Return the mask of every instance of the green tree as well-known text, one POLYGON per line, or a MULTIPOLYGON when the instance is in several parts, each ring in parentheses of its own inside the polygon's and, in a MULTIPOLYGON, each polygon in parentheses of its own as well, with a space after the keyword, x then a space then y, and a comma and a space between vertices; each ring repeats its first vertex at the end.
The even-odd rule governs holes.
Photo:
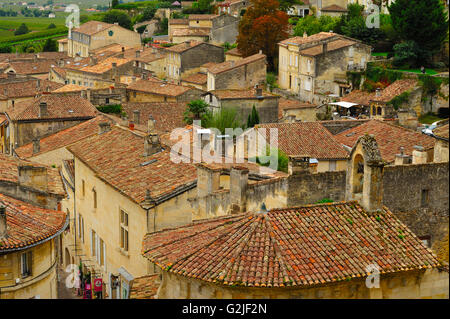
POLYGON ((112 0, 111 5, 112 8, 114 8, 119 4, 119 0, 112 0))
POLYGON ((156 6, 152 4, 152 5, 147 6, 143 11, 141 21, 146 21, 151 20, 153 19, 155 14, 157 10, 156 6))
POLYGON ((257 124, 259 124, 259 115, 256 109, 255 105, 253 105, 252 110, 252 112, 248 115, 247 124, 247 128, 251 128, 255 126, 257 124))
POLYGON ((106 12, 102 20, 104 22, 112 24, 117 22, 119 25, 127 29, 132 29, 132 25, 130 17, 124 12, 119 10, 111 10, 107 12, 106 12))
POLYGON ((184 113, 184 119, 185 123, 190 124, 192 124, 193 120, 204 120, 208 115, 208 105, 205 101, 201 100, 192 100, 187 104, 187 108, 184 113))
POLYGON ((53 23, 52 23, 46 28, 48 29, 52 29, 56 28, 56 25, 53 23))
POLYGON ((19 35, 26 34, 30 31, 29 30, 25 23, 22 23, 19 27, 14 33, 14 35, 19 35))
POLYGON ((58 48, 56 40, 50 38, 46 40, 42 49, 43 52, 57 52, 58 50, 58 48))
MULTIPOLYGON (((448 18, 441 0, 397 0, 388 7, 391 17, 393 27, 404 41, 411 40, 416 42, 423 53, 427 51, 433 53, 439 51, 448 34, 448 18)), ((428 57, 421 56, 418 60, 424 60, 428 57)))
POLYGON ((294 4, 303 4, 305 3, 300 0, 281 0, 279 1, 280 5, 279 6, 280 10, 285 11, 285 12, 289 10, 289 8, 293 7, 294 4))
POLYGON ((305 32, 309 36, 321 32, 327 32, 332 31, 339 22, 339 18, 323 15, 318 18, 313 15, 309 15, 304 18, 299 20, 296 25, 294 29, 294 35, 299 36, 303 36, 305 32))
POLYGON ((214 114, 207 113, 207 114, 202 121, 202 126, 206 128, 215 128, 219 130, 221 134, 225 134, 227 128, 235 129, 236 128, 243 128, 241 120, 236 109, 234 108, 221 108, 221 110, 214 114))
POLYGON ((257 156, 256 158, 250 159, 253 161, 263 166, 269 166, 272 162, 276 161, 278 162, 278 166, 277 170, 280 171, 287 173, 288 171, 288 166, 289 158, 284 152, 279 149, 274 148, 270 148, 269 145, 266 149, 266 154, 262 156, 257 156))
POLYGON ((210 13, 212 12, 212 8, 211 4, 212 0, 198 0, 198 9, 203 13, 210 13))

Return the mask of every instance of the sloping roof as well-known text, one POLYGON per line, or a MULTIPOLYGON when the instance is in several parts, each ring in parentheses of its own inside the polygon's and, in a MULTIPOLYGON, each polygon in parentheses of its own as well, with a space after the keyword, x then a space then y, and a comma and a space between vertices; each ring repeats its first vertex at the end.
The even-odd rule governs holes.
POLYGON ((80 62, 78 66, 77 63, 72 64, 66 67, 69 69, 74 69, 79 70, 84 72, 100 74, 104 73, 112 69, 112 64, 115 63, 117 67, 130 62, 132 61, 132 59, 128 59, 115 57, 109 57, 105 59, 100 61, 94 65, 90 65, 87 63, 82 64, 80 60, 80 62))
POLYGON ((233 69, 248 64, 259 61, 266 58, 266 55, 258 53, 248 57, 235 61, 226 61, 215 65, 209 68, 208 67, 208 71, 214 74, 217 74, 232 70, 233 69))
POLYGON ((198 84, 202 85, 207 83, 207 75, 203 73, 195 73, 183 78, 182 77, 182 81, 198 84))
POLYGON ((87 89, 87 87, 74 84, 66 84, 55 90, 51 93, 60 93, 77 92, 82 91, 87 89))
MULTIPOLYGON (((320 122, 299 122, 297 123, 280 123, 258 124, 255 128, 265 128, 267 129, 274 128, 278 129, 278 148, 288 155, 307 155, 313 158, 322 159, 345 159, 349 157, 348 153, 329 131, 320 124, 320 122)), ((267 130, 267 143, 269 140, 269 130, 267 130)))
POLYGON ((133 279, 130 291, 129 299, 154 299, 158 289, 160 285, 159 278, 159 274, 151 274, 153 275, 148 275, 140 277, 133 279))
POLYGON ((166 48, 166 50, 172 52, 181 53, 188 50, 203 44, 212 45, 214 44, 212 44, 200 41, 190 40, 192 41, 186 41, 182 43, 169 47, 166 48))
MULTIPOLYGON (((236 89, 212 90, 207 92, 206 94, 212 94, 218 98, 219 100, 234 99, 255 99, 259 98, 256 93, 256 89, 252 88, 250 89, 244 89, 240 90, 236 89)), ((266 91, 262 91, 262 97, 267 98, 276 98, 277 96, 271 93, 266 91)))
POLYGON ((211 29, 209 28, 182 28, 178 29, 174 29, 172 33, 172 36, 209 36, 210 32, 211 29))
POLYGON ((4 114, 0 113, 0 125, 4 123, 5 122, 7 122, 7 118, 4 114))
POLYGON ((400 147, 404 147, 404 155, 412 155, 415 145, 420 145, 427 149, 433 148, 435 143, 435 139, 424 134, 402 127, 388 123, 376 120, 372 120, 358 126, 348 129, 334 136, 341 143, 349 147, 353 147, 360 136, 367 134, 373 134, 376 140, 383 160, 389 163, 395 161, 395 155, 400 153, 400 147))
POLYGON ((170 151, 166 149, 153 155, 144 157, 144 138, 137 133, 121 127, 113 126, 110 131, 99 135, 94 135, 67 148, 71 152, 94 172, 101 179, 138 204, 144 201, 147 189, 151 190, 150 195, 157 201, 177 192, 189 189, 190 185, 195 186, 197 176, 195 165, 185 163, 173 163, 170 157, 170 151))
POLYGON ((339 6, 335 4, 331 4, 333 5, 327 6, 322 8, 321 11, 340 12, 345 12, 349 11, 345 8, 339 6))
POLYGON ((17 155, 21 158, 29 158, 54 150, 64 147, 97 133, 99 130, 99 123, 106 122, 112 122, 109 118, 99 115, 92 119, 53 134, 40 140, 40 151, 33 154, 33 143, 26 144, 14 150, 17 155))
POLYGON ((368 275, 366 268, 369 264, 377 263, 381 274, 401 272, 418 269, 437 267, 440 263, 429 249, 423 245, 421 241, 385 207, 376 215, 370 215, 356 202, 340 202, 342 203, 323 204, 272 210, 266 214, 242 214, 206 220, 185 226, 147 234, 144 238, 142 251, 143 255, 162 269, 171 273, 219 284, 231 286, 262 287, 303 287, 347 280, 359 279, 368 275))
POLYGON ((375 93, 373 92, 368 92, 360 90, 354 90, 347 95, 341 98, 340 101, 357 103, 357 104, 365 106, 369 106, 371 100, 375 97, 375 93))
POLYGON ((241 57, 243 56, 242 53, 240 53, 237 47, 232 49, 231 49, 225 52, 226 55, 229 55, 241 57))
POLYGON ((55 61, 51 60, 40 60, 36 62, 31 61, 23 62, 10 62, 9 65, 15 72, 16 74, 25 75, 40 74, 47 73, 50 71, 51 67, 57 64, 55 61))
POLYGON ((46 120, 68 118, 89 118, 94 117, 98 113, 96 109, 89 101, 78 96, 67 96, 45 94, 30 101, 26 101, 18 103, 13 107, 9 107, 6 112, 10 119, 15 121, 26 120, 46 120), (40 103, 44 102, 47 103, 48 115, 41 117, 39 115, 40 103))
POLYGON ((326 32, 321 32, 307 37, 299 36, 294 37, 286 39, 278 43, 281 44, 293 44, 298 45, 305 44, 311 42, 319 41, 327 39, 332 37, 336 37, 337 35, 336 33, 326 32))
POLYGON ((449 140, 449 124, 447 124, 436 128, 432 131, 434 136, 444 139, 449 140))
POLYGON ((169 26, 170 24, 175 25, 188 25, 189 23, 189 19, 169 19, 169 26))
POLYGON ((413 90, 412 89, 416 86, 417 86, 418 81, 414 79, 400 79, 402 80, 397 80, 390 85, 388 86, 380 92, 380 96, 374 96, 373 101, 382 102, 389 102, 395 97, 407 91, 413 90))
POLYGON ((304 102, 297 100, 289 99, 281 97, 279 100, 278 113, 278 118, 282 118, 284 110, 295 109, 302 109, 313 108, 317 107, 317 105, 309 103, 310 102, 304 102))
POLYGON ((6 213, 7 235, 4 237, 0 237, 0 253, 9 251, 7 250, 25 249, 31 245, 44 242, 65 229, 66 223, 66 212, 44 209, 10 197, 0 193, 0 205, 6 206, 6 213))
POLYGON ((114 26, 114 25, 99 21, 93 21, 93 20, 87 22, 83 24, 78 28, 75 28, 71 31, 75 32, 84 33, 82 34, 92 35, 99 32, 110 28, 114 26))
POLYGON ((219 15, 215 14, 190 14, 188 17, 189 20, 211 20, 217 17, 219 17, 219 15))
POLYGON ((48 193, 59 195, 66 195, 64 188, 61 176, 58 169, 49 167, 42 164, 20 159, 1 153, 0 154, 0 181, 11 182, 16 184, 19 182, 18 175, 19 170, 19 166, 45 167, 47 171, 47 183, 48 181, 47 189, 48 193))
POLYGON ((0 94, 10 98, 33 97, 37 94, 47 90, 47 86, 50 92, 58 89, 64 86, 63 84, 46 80, 30 79, 26 81, 0 83, 0 94), (39 80, 39 86, 37 85, 39 80))
MULTIPOLYGON (((346 47, 350 46, 356 43, 356 42, 349 40, 339 39, 337 40, 328 42, 327 45, 327 52, 329 51, 333 51, 346 47)), ((320 44, 319 45, 309 48, 302 50, 299 52, 301 55, 316 56, 322 54, 323 54, 323 46, 324 45, 320 44)))
POLYGON ((184 86, 161 82, 151 81, 140 79, 134 83, 130 84, 127 88, 129 90, 137 91, 155 94, 175 97, 180 95, 192 89, 191 87, 184 86))
POLYGON ((140 113, 140 120, 142 125, 146 127, 150 114, 155 121, 155 130, 161 133, 170 132, 174 129, 180 127, 184 127, 184 113, 187 108, 187 102, 182 102, 130 102, 122 104, 124 113, 125 111, 129 119, 133 119, 133 112, 137 109, 140 113))

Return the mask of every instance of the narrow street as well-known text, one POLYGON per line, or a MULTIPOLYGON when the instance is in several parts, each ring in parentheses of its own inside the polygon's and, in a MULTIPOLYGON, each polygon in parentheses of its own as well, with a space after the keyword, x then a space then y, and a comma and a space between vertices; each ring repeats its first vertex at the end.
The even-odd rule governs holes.
POLYGON ((58 270, 58 286, 57 284, 58 299, 82 299, 82 297, 77 295, 75 291, 77 290, 71 288, 67 288, 65 283, 67 276, 71 273, 66 273, 63 268, 59 265, 57 272, 58 270))

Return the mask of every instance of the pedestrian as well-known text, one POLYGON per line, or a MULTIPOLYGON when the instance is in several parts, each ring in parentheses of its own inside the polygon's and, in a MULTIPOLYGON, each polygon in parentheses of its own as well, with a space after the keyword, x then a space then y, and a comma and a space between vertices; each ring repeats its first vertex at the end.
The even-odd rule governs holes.
POLYGON ((425 70, 424 66, 421 66, 421 73, 424 74, 425 74, 425 70))

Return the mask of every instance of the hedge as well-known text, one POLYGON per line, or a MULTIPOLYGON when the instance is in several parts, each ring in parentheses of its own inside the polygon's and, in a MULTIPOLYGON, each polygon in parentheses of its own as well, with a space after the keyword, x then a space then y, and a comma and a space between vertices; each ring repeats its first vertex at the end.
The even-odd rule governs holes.
POLYGON ((17 36, 13 36, 1 39, 0 44, 13 44, 24 41, 29 40, 38 40, 42 38, 54 36, 58 36, 67 34, 68 29, 64 26, 65 27, 59 27, 52 29, 45 30, 36 32, 32 32, 25 34, 17 36))

